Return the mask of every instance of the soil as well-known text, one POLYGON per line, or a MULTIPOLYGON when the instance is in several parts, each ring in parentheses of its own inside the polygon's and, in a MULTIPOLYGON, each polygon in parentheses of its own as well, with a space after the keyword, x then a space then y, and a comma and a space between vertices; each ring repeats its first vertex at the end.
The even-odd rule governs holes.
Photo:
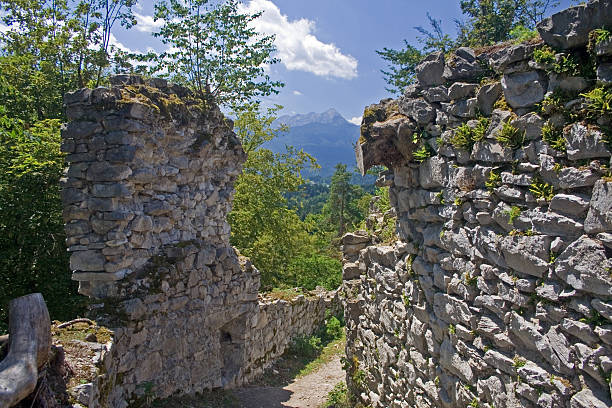
POLYGON ((233 396, 237 399, 240 407, 245 408, 316 408, 321 406, 326 401, 328 394, 336 384, 345 379, 345 373, 342 369, 342 365, 340 361, 340 355, 336 355, 331 361, 320 367, 320 369, 305 376, 297 379, 283 387, 266 387, 262 386, 241 388, 232 392, 233 396))

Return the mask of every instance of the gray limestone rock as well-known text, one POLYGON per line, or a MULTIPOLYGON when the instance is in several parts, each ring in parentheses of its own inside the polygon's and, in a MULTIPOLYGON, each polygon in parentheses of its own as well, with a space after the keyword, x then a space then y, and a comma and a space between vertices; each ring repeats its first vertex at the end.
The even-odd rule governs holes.
POLYGON ((606 182, 604 179, 597 181, 593 190, 588 213, 584 225, 585 231, 590 234, 612 230, 612 182, 606 182))
POLYGON ((422 91, 423 97, 429 102, 446 102, 450 100, 448 93, 448 88, 442 85, 438 86, 429 88, 422 91))
POLYGON ((605 248, 601 243, 590 238, 584 235, 570 245, 557 259, 555 265, 555 274, 569 285, 578 290, 601 296, 612 296, 612 286, 610 283, 610 278, 609 269, 612 265, 612 261, 607 257, 605 248))
POLYGON ((501 82, 506 100, 511 107, 515 109, 520 108, 526 108, 535 105, 543 100, 546 92, 547 86, 543 78, 535 71, 529 71, 504 75, 501 82))
POLYGON ((440 187, 445 185, 447 182, 448 165, 444 159, 435 155, 423 162, 419 168, 419 181, 421 186, 427 189, 440 187))
POLYGON ((91 250, 86 251, 78 251, 71 254, 70 261, 70 268, 74 271, 103 271, 106 259, 99 251, 91 250))
POLYGON ((601 132, 597 130, 588 127, 584 124, 576 123, 569 130, 564 132, 564 137, 566 140, 567 150, 567 154, 570 159, 573 160, 592 158, 610 157, 610 152, 605 143, 604 142, 604 138, 601 132))
POLYGON ((493 163, 505 163, 513 161, 513 153, 512 149, 504 146, 497 142, 482 141, 474 144, 471 156, 471 160, 493 163))
POLYGON ((515 119, 511 122, 512 126, 520 130, 525 132, 524 135, 526 140, 534 140, 540 138, 542 133, 542 127, 544 124, 544 120, 537 113, 531 112, 515 119))
POLYGON ((443 84, 445 80, 441 77, 443 76, 445 64, 443 52, 436 52, 431 54, 430 54, 419 63, 415 69, 417 79, 419 84, 424 87, 443 84))
POLYGON ((548 261, 550 249, 551 238, 547 236, 509 236, 500 241, 500 248, 503 253, 506 263, 509 267, 522 273, 537 277, 541 277, 548 271, 548 261))
POLYGON ((589 200, 588 196, 581 194, 558 194, 553 197, 550 203, 549 209, 571 216, 583 216, 589 208, 589 200))
POLYGON ((595 395, 591 389, 585 388, 580 391, 574 395, 571 399, 570 404, 570 408, 609 408, 612 402, 608 399, 600 395, 595 395))
POLYGON ((604 84, 608 84, 612 83, 612 63, 601 63, 597 68, 597 80, 602 83, 604 84))
POLYGON ((491 67, 497 72, 502 73, 509 65, 528 60, 532 57, 534 49, 536 48, 536 44, 518 44, 500 50, 492 54, 489 60, 491 67))
POLYGON ((479 87, 477 84, 458 82, 453 83, 448 90, 448 96, 450 100, 455 100, 464 99, 473 96, 475 92, 479 87))
POLYGON ((445 66, 443 75, 444 79, 449 81, 470 80, 474 79, 484 72, 484 69, 476 58, 474 51, 470 48, 462 47, 455 51, 454 55, 450 57, 445 66))
POLYGON ((426 125, 434 120, 436 116, 436 109, 428 102, 423 99, 413 99, 401 97, 398 102, 400 113, 407 116, 415 121, 420 125, 426 125))
POLYGON ((546 43, 554 48, 567 49, 587 46, 588 40, 588 36, 590 31, 596 28, 607 26, 612 19, 612 2, 609 0, 594 0, 575 6, 556 13, 537 24, 537 28, 540 35, 546 43))
POLYGON ((478 91, 477 96, 477 106, 479 110, 483 115, 488 116, 493 112, 493 107, 495 103, 500 97, 502 94, 502 87, 501 82, 495 82, 495 83, 483 85, 478 91))

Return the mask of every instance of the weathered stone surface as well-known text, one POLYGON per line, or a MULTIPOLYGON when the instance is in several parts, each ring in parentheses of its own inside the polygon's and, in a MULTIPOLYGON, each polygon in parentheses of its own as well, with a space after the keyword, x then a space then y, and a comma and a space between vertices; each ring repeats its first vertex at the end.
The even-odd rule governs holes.
POLYGON ((610 404, 610 400, 606 401, 601 399, 593 393, 593 391, 589 389, 583 389, 571 398, 570 408, 609 408, 610 404))
POLYGON ((418 81, 421 86, 426 86, 439 85, 445 82, 442 76, 444 72, 444 53, 440 52, 437 52, 430 54, 416 66, 415 70, 418 81))
POLYGON ((541 102, 544 98, 547 88, 540 75, 534 71, 524 72, 503 75, 501 83, 506 100, 513 109, 529 107, 541 102))
POLYGON ((511 162, 513 159, 513 152, 510 148, 502 146, 501 143, 484 141, 485 142, 479 142, 475 144, 471 155, 471 160, 494 163, 498 163, 511 162))
POLYGON ((70 258, 70 266, 72 270, 87 271, 103 271, 106 260, 104 256, 100 252, 92 250, 85 251, 78 251, 73 253, 70 258))
POLYGON ((433 87, 426 89, 422 92, 424 98, 429 102, 445 102, 450 100, 448 93, 448 88, 444 86, 440 85, 440 86, 433 87))
POLYGON ((550 249, 550 238, 545 236, 536 236, 528 237, 516 236, 514 237, 507 237, 501 241, 500 248, 503 253, 506 264, 511 268, 522 273, 538 277, 542 277, 548 270, 548 261, 550 249))
POLYGON ((432 121, 436 115, 436 111, 434 107, 429 103, 423 99, 400 99, 399 104, 399 109, 401 113, 411 118, 421 125, 425 125, 432 121))
POLYGON ((542 129, 543 124, 544 126, 544 120, 537 114, 532 112, 519 117, 511 122, 512 126, 524 132, 524 136, 526 140, 533 140, 537 139, 541 137, 542 129))
POLYGON ((538 23, 537 28, 540 35, 547 44, 555 48, 568 49, 586 46, 588 42, 588 35, 590 31, 598 27, 606 26, 612 19, 612 13, 611 9, 612 3, 608 0, 594 0, 567 9, 554 14, 538 23))
POLYGON ((532 44, 518 44, 516 45, 502 49, 492 54, 489 60, 491 67, 496 71, 501 73, 511 64, 530 59, 536 46, 532 44))
POLYGON ((606 251, 602 244, 586 236, 583 236, 573 243, 557 258, 555 272, 558 276, 575 289, 591 293, 597 295, 612 296, 612 290, 611 279, 608 270, 612 261, 606 256, 606 251))
POLYGON ((609 150, 603 141, 603 136, 601 132, 590 128, 583 124, 579 123, 572 125, 569 131, 563 132, 566 140, 568 157, 572 160, 576 160, 588 158, 610 157, 610 152, 609 150))
MULTIPOLYGON (((585 214, 589 208, 589 204, 588 197, 584 195, 558 194, 553 197, 550 203, 550 209, 555 211, 573 216, 581 216, 585 214)), ((585 224, 585 229, 587 228, 585 224)))
POLYGON ((449 99, 453 100, 464 99, 473 96, 475 92, 479 87, 477 84, 456 82, 448 88, 448 95, 449 99))
POLYGON ((612 63, 601 63, 597 68, 597 80, 602 83, 604 84, 608 84, 612 83, 612 63))
POLYGON ((419 177, 420 185, 424 188, 433 188, 443 186, 447 177, 448 167, 444 159, 437 157, 432 157, 424 162, 420 168, 419 177))
POLYGON ((473 49, 462 47, 455 51, 455 53, 447 62, 444 68, 443 79, 451 81, 467 80, 474 79, 480 75, 484 70, 477 59, 473 49))
POLYGON ((612 182, 607 182, 602 179, 595 184, 589 207, 588 214, 584 224, 585 231, 590 234, 612 230, 612 182))
POLYGON ((495 103, 501 96, 503 92, 501 82, 495 82, 495 83, 483 85, 478 91, 477 96, 478 108, 480 112, 487 116, 491 115, 493 111, 493 107, 495 103))

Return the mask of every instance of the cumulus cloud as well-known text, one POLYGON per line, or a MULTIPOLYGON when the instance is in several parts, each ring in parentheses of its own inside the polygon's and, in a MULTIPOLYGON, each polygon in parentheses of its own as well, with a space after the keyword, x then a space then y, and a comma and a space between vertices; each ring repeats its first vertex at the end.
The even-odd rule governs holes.
POLYGON ((293 93, 293 95, 300 96, 303 94, 299 91, 297 90, 294 90, 293 93))
POLYGON ((153 16, 146 15, 138 13, 139 12, 134 12, 134 15, 137 21, 137 23, 134 27, 136 30, 147 33, 152 33, 157 31, 163 24, 163 20, 160 19, 155 22, 153 16))
POLYGON ((354 117, 347 121, 354 124, 358 126, 360 126, 362 121, 362 116, 358 116, 360 117, 354 117))
POLYGON ((356 78, 358 61, 350 55, 343 54, 335 44, 322 42, 314 35, 315 23, 305 18, 290 21, 286 15, 281 14, 280 10, 271 0, 251 0, 249 4, 241 6, 241 12, 252 13, 263 11, 262 15, 253 22, 254 27, 258 32, 268 35, 276 35, 275 42, 281 62, 287 69, 310 72, 318 76, 348 79, 356 78))

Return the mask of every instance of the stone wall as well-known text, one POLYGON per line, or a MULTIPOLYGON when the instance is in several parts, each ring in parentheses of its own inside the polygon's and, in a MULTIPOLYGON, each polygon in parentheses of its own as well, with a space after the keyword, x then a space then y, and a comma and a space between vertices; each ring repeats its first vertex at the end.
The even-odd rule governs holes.
POLYGON ((384 100, 365 109, 356 157, 363 171, 375 164, 385 164, 390 170, 381 176, 378 183, 390 186, 390 199, 397 215, 397 239, 389 245, 372 245, 375 238, 365 232, 344 236, 344 266, 345 316, 347 323, 347 383, 354 398, 371 407, 610 407, 612 362, 612 186, 609 136, 610 112, 593 114, 583 93, 609 81, 610 42, 599 43, 589 55, 586 50, 589 31, 612 24, 610 1, 593 1, 556 15, 539 25, 542 37, 556 47, 573 49, 557 52, 556 61, 575 57, 581 70, 594 60, 596 73, 584 76, 535 62, 533 54, 544 47, 543 43, 507 44, 480 50, 461 48, 448 58, 440 53, 431 54, 417 68, 417 79, 398 100, 384 100))
POLYGON ((276 359, 280 357, 294 339, 303 336, 309 336, 319 328, 325 321, 326 317, 338 315, 342 310, 338 291, 329 292, 317 291, 306 296, 300 295, 291 300, 281 300, 268 298, 264 295, 260 297, 258 312, 251 323, 250 333, 246 348, 248 349, 246 381, 250 380, 263 373, 276 359))
POLYGON ((69 166, 63 182, 64 217, 73 279, 79 281, 79 292, 91 298, 91 310, 98 323, 114 330, 113 341, 96 352, 98 377, 78 390, 79 399, 91 406, 125 407, 130 402, 242 384, 283 352, 293 335, 310 332, 323 321, 326 308, 337 304, 337 297, 324 301, 324 295, 292 304, 258 304, 259 274, 247 258, 241 257, 229 243, 229 226, 225 217, 230 210, 235 180, 246 157, 230 121, 223 116, 218 107, 198 101, 187 89, 159 79, 144 80, 137 76, 122 75, 111 78, 111 88, 86 89, 65 95, 66 111, 70 121, 62 132, 63 146, 69 166))

